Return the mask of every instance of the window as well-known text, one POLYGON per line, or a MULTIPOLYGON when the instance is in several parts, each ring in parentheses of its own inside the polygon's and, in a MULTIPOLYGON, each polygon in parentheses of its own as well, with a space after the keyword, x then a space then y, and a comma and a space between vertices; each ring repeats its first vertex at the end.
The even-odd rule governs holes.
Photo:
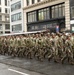
POLYGON ((35 11, 28 13, 28 23, 31 22, 36 22, 37 21, 36 18, 36 11, 35 11))
POLYGON ((12 31, 17 32, 17 31, 21 31, 22 29, 22 25, 20 24, 16 25, 13 25, 12 27, 12 31))
POLYGON ((23 19, 21 17, 21 13, 16 13, 18 14, 11 15, 11 20, 12 22, 17 21, 23 19))
POLYGON ((61 5, 59 5, 59 10, 58 8, 59 12, 59 15, 57 16, 61 17, 62 13, 61 5))
POLYGON ((31 30, 34 30, 34 26, 33 27, 32 25, 31 30))
POLYGON ((59 15, 58 12, 58 6, 55 6, 55 16, 57 19, 59 15))
POLYGON ((53 19, 55 15, 54 12, 55 14, 54 10, 55 12, 54 8, 53 6, 51 11, 52 13, 52 17, 53 19))
POLYGON ((39 23, 41 24, 28 25, 28 31, 35 31, 40 30, 44 30, 48 29, 52 31, 55 31, 57 24, 57 22, 56 21, 52 21, 54 22, 50 22, 45 24, 41 23, 43 24, 39 23))
POLYGON ((41 25, 41 30, 46 30, 46 25, 41 25))
POLYGON ((10 29, 10 24, 5 24, 5 29, 10 29))
POLYGON ((53 28, 52 25, 52 23, 48 24, 47 25, 47 29, 53 28))
POLYGON ((2 24, 0 24, 0 30, 4 29, 2 28, 2 24))
POLYGON ((26 0, 27 4, 27 7, 30 3, 30 0, 26 0))
POLYGON ((7 8, 5 8, 5 13, 8 13, 7 8))
POLYGON ((9 16, 7 15, 5 15, 5 21, 9 21, 9 16))
POLYGON ((35 0, 32 0, 32 4, 36 3, 35 2, 35 0))
POLYGON ((37 0, 37 2, 40 2, 40 0, 37 0))
POLYGON ((62 4, 62 16, 65 16, 65 4, 62 4))
POLYGON ((0 21, 2 21, 2 15, 0 15, 0 21))
POLYGON ((5 6, 7 6, 7 0, 5 0, 5 6))
POLYGON ((38 30, 40 28, 37 26, 35 26, 35 29, 38 30))
POLYGON ((44 20, 46 20, 50 18, 49 15, 49 8, 46 8, 42 9, 38 11, 38 19, 39 21, 44 20))
POLYGON ((0 7, 0 11, 1 13, 1 9, 0 7))
POLYGON ((52 6, 51 8, 52 18, 56 18, 65 16, 65 5, 63 4, 59 4, 61 5, 52 6))
POLYGON ((72 24, 71 29, 72 32, 74 32, 74 24, 72 24))
POLYGON ((1 4, 1 0, 0 1, 0 6, 1 4))
POLYGON ((71 18, 74 18, 74 6, 72 7, 71 8, 71 18))
POLYGON ((12 5, 11 6, 11 11, 13 11, 21 8, 21 2, 18 2, 12 5))
POLYGON ((39 26, 38 25, 34 25, 32 26, 28 26, 28 30, 31 31, 40 29, 39 28, 39 26))

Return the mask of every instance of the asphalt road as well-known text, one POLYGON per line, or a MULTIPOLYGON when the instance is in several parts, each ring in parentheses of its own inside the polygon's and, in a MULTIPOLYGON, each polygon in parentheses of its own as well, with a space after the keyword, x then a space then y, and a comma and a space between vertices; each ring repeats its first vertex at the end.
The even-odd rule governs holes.
POLYGON ((74 65, 69 65, 66 60, 64 64, 58 63, 54 63, 52 59, 49 63, 48 60, 43 60, 45 61, 41 62, 35 59, 20 58, 15 57, 7 56, 0 55, 0 63, 3 63, 1 64, 0 65, 0 75, 74 75, 74 65), (5 64, 7 65, 4 65, 5 64), (13 67, 14 66, 16 67, 13 67))
POLYGON ((24 69, 18 68, 8 65, 7 65, 0 63, 0 75, 43 75, 32 71, 29 71, 24 69))

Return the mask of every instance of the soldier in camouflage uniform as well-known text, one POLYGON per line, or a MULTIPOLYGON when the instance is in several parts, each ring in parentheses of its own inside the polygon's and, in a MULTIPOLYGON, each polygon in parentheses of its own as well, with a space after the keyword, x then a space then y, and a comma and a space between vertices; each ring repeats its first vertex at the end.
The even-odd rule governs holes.
POLYGON ((53 58, 55 62, 56 60, 56 44, 55 40, 56 42, 55 38, 55 34, 53 32, 52 35, 51 42, 50 51, 50 55, 48 57, 49 62, 51 58, 52 59, 53 58))
POLYGON ((16 35, 12 36, 6 36, 0 37, 0 54, 6 54, 17 57, 17 56, 20 57, 26 57, 31 59, 36 58, 40 61, 44 61, 43 60, 48 58, 49 62, 51 58, 52 59, 56 62, 62 61, 60 62, 64 63, 65 60, 68 59, 68 61, 71 65, 72 64, 74 63, 73 58, 74 60, 74 34, 71 35, 67 34, 70 36, 66 36, 65 33, 61 34, 62 33, 51 34, 50 36, 50 33, 38 33, 36 34, 29 34, 24 36, 22 35, 14 36, 16 35), (8 37, 8 41, 7 39, 8 37))
POLYGON ((73 46, 71 39, 69 35, 68 35, 66 40, 65 43, 65 49, 64 54, 61 60, 63 64, 65 60, 68 59, 68 61, 70 64, 74 64, 73 59, 73 55, 72 44, 73 46))

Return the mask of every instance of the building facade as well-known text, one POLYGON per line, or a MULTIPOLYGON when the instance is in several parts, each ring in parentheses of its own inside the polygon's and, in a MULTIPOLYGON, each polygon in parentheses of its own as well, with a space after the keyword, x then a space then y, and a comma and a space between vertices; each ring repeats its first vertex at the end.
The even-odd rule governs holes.
POLYGON ((23 10, 24 16, 24 22, 23 20, 24 24, 24 30, 27 31, 33 31, 44 30, 49 29, 50 31, 54 31, 55 32, 56 31, 56 27, 59 27, 60 32, 61 31, 66 30, 70 31, 70 4, 69 0, 24 0, 24 9, 23 7, 24 12, 23 10))
POLYGON ((11 33, 19 33, 24 31, 23 28, 24 28, 23 25, 23 12, 22 7, 23 9, 23 3, 22 5, 23 1, 22 3, 23 0, 11 0, 10 5, 10 9, 11 7, 10 12, 10 19, 11 17, 10 22, 10 29, 11 33))
POLYGON ((9 8, 10 4, 10 0, 0 0, 0 34, 10 33, 10 23, 9 19, 10 7, 9 8))
POLYGON ((71 31, 74 32, 74 0, 70 0, 70 13, 71 11, 70 16, 70 21, 71 27, 71 31))

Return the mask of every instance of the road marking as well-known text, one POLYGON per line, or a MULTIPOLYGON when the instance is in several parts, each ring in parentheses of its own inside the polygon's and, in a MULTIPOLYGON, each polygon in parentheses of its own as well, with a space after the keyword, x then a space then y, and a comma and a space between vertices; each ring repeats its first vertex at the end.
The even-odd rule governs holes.
POLYGON ((18 73, 22 75, 30 75, 25 73, 12 69, 7 69, 10 71, 18 73))

